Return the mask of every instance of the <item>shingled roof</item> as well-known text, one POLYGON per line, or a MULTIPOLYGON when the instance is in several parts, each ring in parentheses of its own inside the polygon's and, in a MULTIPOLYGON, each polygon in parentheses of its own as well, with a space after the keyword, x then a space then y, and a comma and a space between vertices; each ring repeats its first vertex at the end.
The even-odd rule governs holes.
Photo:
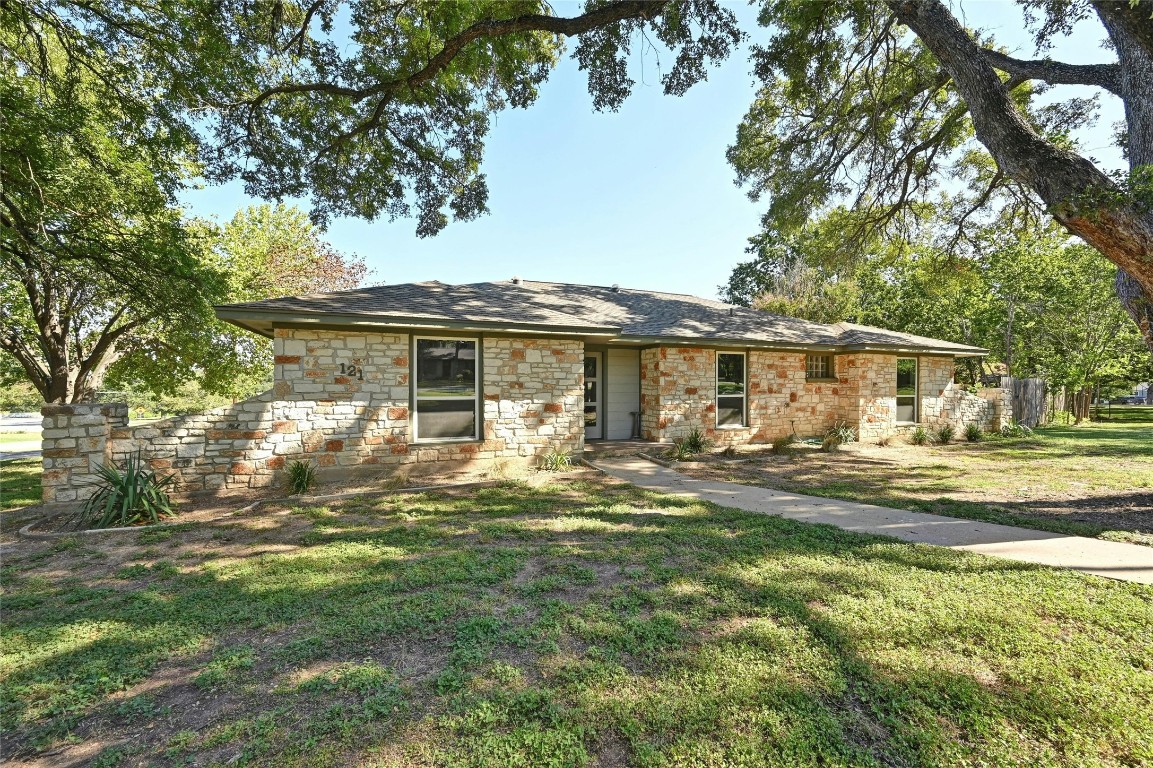
POLYGON ((517 332, 602 337, 621 342, 672 342, 724 344, 843 351, 871 349, 921 351, 962 356, 986 354, 981 348, 849 323, 830 325, 769 313, 685 294, 514 279, 452 286, 438 281, 368 287, 344 291, 224 305, 215 308, 220 318, 270 337, 274 326, 387 327, 517 332))

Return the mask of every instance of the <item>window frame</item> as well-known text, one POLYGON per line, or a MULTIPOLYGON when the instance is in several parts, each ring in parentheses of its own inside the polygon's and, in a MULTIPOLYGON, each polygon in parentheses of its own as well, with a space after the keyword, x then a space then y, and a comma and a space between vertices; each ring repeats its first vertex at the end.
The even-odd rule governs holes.
POLYGON ((737 429, 748 428, 748 354, 744 351, 717 351, 715 363, 715 382, 714 393, 716 410, 714 416, 715 425, 717 429, 737 429), (721 355, 741 356, 742 360, 742 390, 740 395, 727 394, 722 395, 720 391, 721 380, 720 375, 721 355), (739 396, 742 400, 741 409, 741 424, 720 424, 720 401, 722 396, 726 398, 735 398, 739 396))
POLYGON ((483 431, 483 393, 481 388, 482 340, 479 336, 475 337, 432 335, 414 335, 411 341, 410 370, 410 414, 412 426, 412 442, 422 444, 467 443, 478 442, 483 431), (419 342, 424 340, 442 342, 473 342, 476 356, 473 368, 473 382, 474 394, 470 396, 453 396, 421 397, 419 391, 419 342), (474 429, 472 436, 429 438, 420 436, 418 404, 421 400, 430 401, 473 401, 474 429))
MULTIPOLYGON (((907 425, 915 425, 919 423, 920 407, 919 387, 920 383, 919 361, 919 357, 897 357, 895 368, 899 368, 900 362, 904 360, 910 360, 914 362, 914 368, 913 395, 905 395, 895 394, 895 402, 894 419, 896 424, 904 426, 907 425), (896 418, 896 409, 900 407, 900 400, 903 398, 911 398, 912 398, 913 417, 911 421, 903 421, 896 418)), ((899 385, 894 388, 899 392, 899 385)), ((899 374, 899 370, 894 372, 899 374)))
POLYGON ((806 353, 805 367, 806 377, 806 381, 831 381, 836 380, 836 375, 835 354, 831 353, 806 353), (811 370, 810 360, 814 358, 823 358, 827 359, 827 368, 826 375, 822 376, 809 375, 811 370))

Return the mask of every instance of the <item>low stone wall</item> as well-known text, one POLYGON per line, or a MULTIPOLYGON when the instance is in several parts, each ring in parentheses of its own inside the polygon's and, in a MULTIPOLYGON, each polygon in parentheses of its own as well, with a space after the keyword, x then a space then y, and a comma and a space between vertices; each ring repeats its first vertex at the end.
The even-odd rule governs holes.
POLYGON ((95 490, 87 485, 94 479, 96 467, 109 463, 112 453, 112 446, 109 439, 111 430, 126 425, 128 421, 128 410, 125 404, 47 404, 42 407, 42 499, 45 504, 66 503, 88 498, 95 490))
POLYGON ((951 424, 959 433, 969 424, 978 424, 983 431, 996 431, 1013 417, 1012 391, 1004 388, 986 388, 978 390, 975 395, 954 382, 954 364, 951 358, 927 357, 921 359, 919 370, 921 405, 919 422, 931 428, 951 424))

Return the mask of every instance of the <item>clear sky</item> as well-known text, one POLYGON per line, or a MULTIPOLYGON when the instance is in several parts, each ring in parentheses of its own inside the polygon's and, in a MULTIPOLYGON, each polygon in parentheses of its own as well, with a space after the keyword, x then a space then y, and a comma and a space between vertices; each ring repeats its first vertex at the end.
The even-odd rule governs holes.
MULTIPOLYGON (((751 202, 735 184, 724 154, 756 89, 744 50, 730 58, 682 98, 662 95, 659 66, 670 58, 633 53, 634 92, 618 113, 595 113, 583 77, 569 57, 553 73, 533 107, 500 113, 490 131, 483 168, 490 186, 489 214, 473 222, 452 223, 436 238, 416 238, 414 221, 335 220, 325 236, 339 249, 364 256, 377 282, 396 283, 429 280, 458 283, 505 279, 518 275, 527 279, 632 286, 713 297, 737 263, 748 258, 744 251, 748 237, 756 233, 763 204, 751 202)), ((957 5, 968 25, 991 29, 1001 43, 1032 59, 1034 52, 1014 4, 996 0, 957 5)), ((239 208, 252 202, 236 184, 188 192, 184 198, 191 214, 227 220, 239 208)), ((1119 161, 1110 145, 1111 124, 1122 116, 1118 99, 1103 97, 1102 121, 1085 138, 1086 151, 1112 165, 1119 161)), ((1077 62, 1111 60, 1099 44, 1100 26, 1092 24, 1051 53, 1054 58, 1077 62)), ((755 10, 743 3, 732 4, 753 40, 767 33, 755 24, 755 10)), ((569 16, 580 9, 575 3, 555 2, 556 13, 569 16)), ((1093 89, 1061 88, 1058 94, 1065 95, 1093 89)))

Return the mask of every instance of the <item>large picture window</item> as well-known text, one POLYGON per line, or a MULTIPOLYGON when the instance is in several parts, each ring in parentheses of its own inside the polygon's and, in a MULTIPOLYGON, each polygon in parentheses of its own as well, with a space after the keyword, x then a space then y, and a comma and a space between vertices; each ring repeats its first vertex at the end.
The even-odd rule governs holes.
POLYGON ((915 423, 917 418, 918 362, 916 358, 898 358, 897 364, 896 421, 900 423, 915 423))
POLYGON ((479 412, 478 359, 479 342, 475 339, 419 338, 415 340, 414 360, 415 372, 415 439, 421 441, 478 439, 479 412))
POLYGON ((745 426, 745 355, 741 353, 717 353, 717 386, 716 413, 718 426, 745 426))

